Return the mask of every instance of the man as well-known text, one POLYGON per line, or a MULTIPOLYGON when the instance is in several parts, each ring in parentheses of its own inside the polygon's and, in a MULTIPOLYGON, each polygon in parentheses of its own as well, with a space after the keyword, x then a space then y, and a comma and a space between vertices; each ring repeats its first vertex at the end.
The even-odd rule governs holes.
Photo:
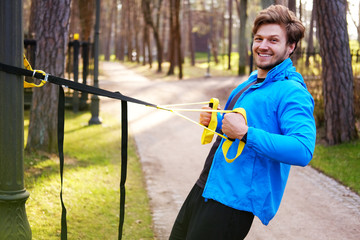
MULTIPOLYGON (((227 153, 228 157, 236 156, 237 146, 240 141, 246 142, 243 151, 231 164, 225 161, 222 145, 225 140, 220 137, 216 140, 206 160, 202 173, 184 203, 175 222, 170 236, 171 240, 179 239, 206 240, 244 239, 249 231, 255 215, 266 225, 275 215, 279 207, 284 191, 291 165, 306 166, 311 159, 315 147, 316 131, 313 115, 314 102, 305 85, 302 76, 296 72, 289 57, 294 51, 298 42, 304 35, 305 28, 292 12, 282 5, 275 5, 261 11, 254 21, 253 31, 254 41, 252 50, 257 68, 250 76, 248 80, 237 87, 231 94, 224 109, 244 108, 247 116, 246 121, 242 114, 236 113, 218 114, 218 122, 217 131, 222 131, 229 139, 235 139, 227 153)), ((208 126, 211 116, 211 112, 200 113, 200 122, 204 125, 208 126)))

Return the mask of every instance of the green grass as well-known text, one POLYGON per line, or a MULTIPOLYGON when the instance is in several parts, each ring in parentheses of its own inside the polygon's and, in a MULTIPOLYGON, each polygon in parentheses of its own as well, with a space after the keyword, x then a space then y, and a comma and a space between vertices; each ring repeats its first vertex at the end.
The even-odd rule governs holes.
POLYGON ((319 170, 327 175, 332 177, 337 180, 360 195, 360 140, 349 143, 345 143, 333 146, 316 145, 313 159, 310 163, 313 167, 319 170))
MULTIPOLYGON (((81 113, 77 114, 67 111, 65 123, 65 138, 64 149, 65 155, 64 188, 63 192, 64 202, 67 209, 68 235, 69 239, 117 239, 119 212, 120 157, 121 159, 120 138, 121 132, 119 121, 110 116, 103 116, 103 124, 99 125, 88 126, 87 122, 91 117, 89 113, 81 113)), ((33 239, 59 239, 60 233, 61 206, 59 197, 60 189, 59 164, 58 156, 44 153, 25 153, 25 174, 26 188, 30 193, 30 197, 26 204, 27 213, 32 231, 33 239)), ((128 170, 126 188, 126 208, 123 239, 154 239, 151 216, 149 206, 149 202, 145 188, 140 164, 132 141, 130 141, 128 155, 128 170)), ((27 135, 28 123, 28 111, 25 115, 25 140, 27 135)))

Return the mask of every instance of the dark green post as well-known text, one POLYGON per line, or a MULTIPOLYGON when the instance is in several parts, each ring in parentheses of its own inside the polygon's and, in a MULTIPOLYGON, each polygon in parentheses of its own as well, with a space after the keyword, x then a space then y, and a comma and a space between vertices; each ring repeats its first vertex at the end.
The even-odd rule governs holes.
MULTIPOLYGON (((79 34, 74 34, 73 47, 73 70, 74 82, 78 83, 79 69, 79 55, 80 49, 79 34)), ((73 112, 76 113, 79 111, 79 92, 75 90, 74 89, 73 96, 73 112)))
MULTIPOLYGON (((2 72, 0 72, 0 171, 0 240, 32 239, 30 226, 27 217, 25 207, 25 203, 29 196, 24 186, 24 164, 23 160, 24 146, 24 123, 23 110, 24 106, 23 91, 23 77, 2 72)), ((0 62, 14 66, 23 67, 23 48, 22 13, 23 9, 22 0, 0 0, 0 62)))
MULTIPOLYGON (((96 0, 96 13, 95 26, 94 47, 94 87, 99 87, 98 81, 99 61, 99 46, 100 16, 100 0, 96 0)), ((95 124, 101 124, 101 120, 99 117, 99 97, 96 95, 92 95, 91 100, 91 112, 92 116, 89 122, 90 125, 95 124)))

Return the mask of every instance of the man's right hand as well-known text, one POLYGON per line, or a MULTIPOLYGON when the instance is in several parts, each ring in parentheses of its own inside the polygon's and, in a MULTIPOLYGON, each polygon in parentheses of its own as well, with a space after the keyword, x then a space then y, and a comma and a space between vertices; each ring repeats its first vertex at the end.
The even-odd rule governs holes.
MULTIPOLYGON (((211 118, 212 112, 200 112, 200 124, 205 125, 203 126, 208 126, 210 122, 211 118)), ((205 106, 201 108, 203 109, 207 109, 211 110, 213 108, 207 107, 209 106, 205 106)))

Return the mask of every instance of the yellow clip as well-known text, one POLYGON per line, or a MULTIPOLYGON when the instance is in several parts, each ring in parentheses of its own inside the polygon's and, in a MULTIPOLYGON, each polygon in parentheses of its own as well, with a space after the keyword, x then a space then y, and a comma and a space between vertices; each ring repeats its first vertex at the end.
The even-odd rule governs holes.
MULTIPOLYGON (((225 160, 229 163, 232 163, 242 152, 244 148, 245 144, 243 141, 240 141, 239 144, 236 156, 235 157, 231 159, 227 158, 227 154, 229 149, 234 141, 228 139, 226 140, 225 140, 222 146, 222 150, 224 155, 225 160)), ((247 120, 246 113, 245 109, 241 108, 237 108, 232 111, 238 113, 239 113, 244 117, 245 121, 246 125, 247 124, 247 120)))
MULTIPOLYGON (((206 129, 204 129, 201 139, 201 143, 204 144, 212 143, 210 142, 212 141, 214 134, 214 132, 217 126, 217 112, 213 111, 211 115, 211 119, 208 128, 214 131, 210 131, 206 129)), ((210 101, 209 106, 212 107, 213 110, 217 110, 219 104, 219 100, 216 98, 212 98, 210 101)))
MULTIPOLYGON (((33 71, 33 78, 36 72, 42 73, 47 79, 47 75, 44 71, 40 70, 33 70, 30 64, 26 58, 25 53, 23 58, 24 62, 24 67, 28 70, 33 71)), ((40 84, 31 83, 27 82, 24 79, 24 88, 41 87, 47 82, 46 80, 42 80, 40 84)))

